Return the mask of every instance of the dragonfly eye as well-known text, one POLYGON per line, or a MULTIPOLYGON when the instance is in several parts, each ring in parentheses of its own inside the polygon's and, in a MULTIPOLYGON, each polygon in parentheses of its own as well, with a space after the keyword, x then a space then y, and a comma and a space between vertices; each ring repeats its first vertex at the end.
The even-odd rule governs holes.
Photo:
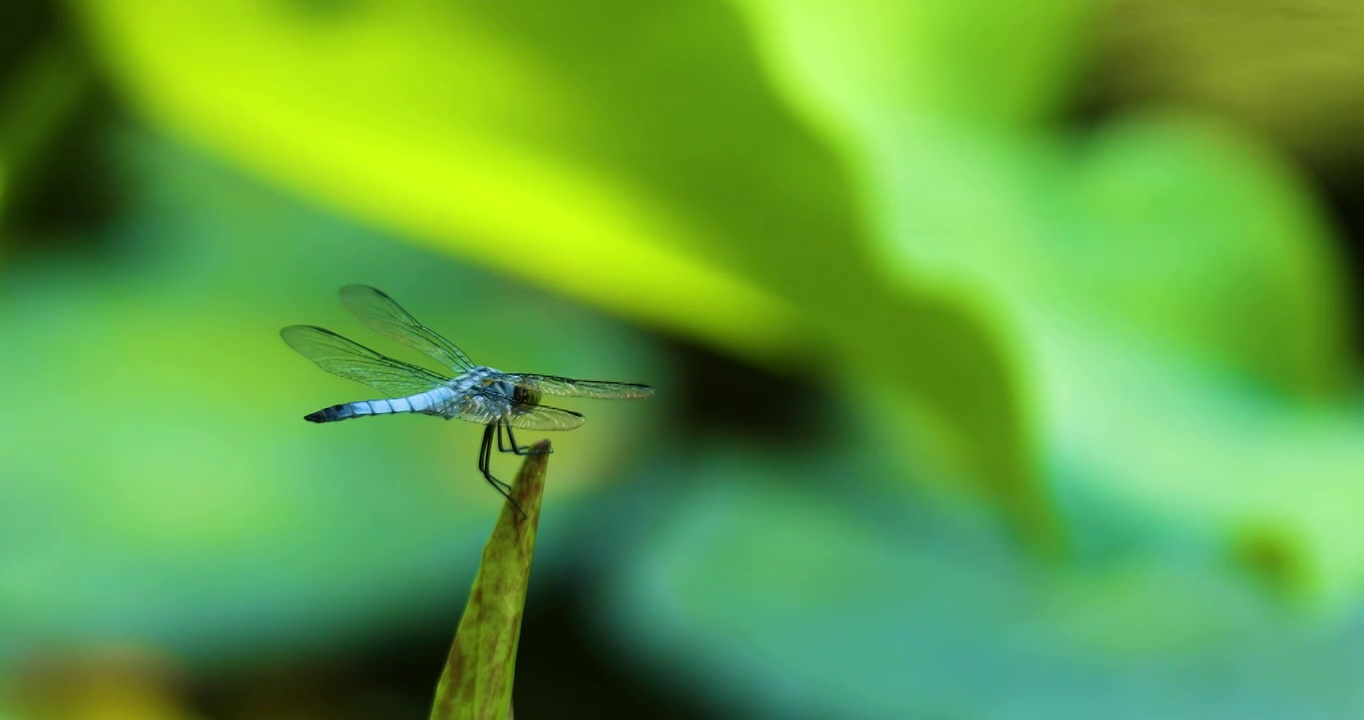
POLYGON ((514 401, 523 405, 537 405, 541 396, 537 393, 517 385, 514 389, 513 396, 514 401))

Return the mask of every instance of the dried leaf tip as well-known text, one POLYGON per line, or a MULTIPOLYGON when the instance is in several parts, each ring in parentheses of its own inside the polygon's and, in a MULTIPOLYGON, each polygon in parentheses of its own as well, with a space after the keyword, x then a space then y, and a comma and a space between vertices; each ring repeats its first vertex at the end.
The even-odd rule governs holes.
POLYGON ((511 701, 517 648, 537 530, 545 478, 551 446, 547 439, 534 444, 512 486, 511 496, 521 509, 505 502, 485 549, 481 564, 437 689, 430 720, 477 720, 512 718, 511 701))

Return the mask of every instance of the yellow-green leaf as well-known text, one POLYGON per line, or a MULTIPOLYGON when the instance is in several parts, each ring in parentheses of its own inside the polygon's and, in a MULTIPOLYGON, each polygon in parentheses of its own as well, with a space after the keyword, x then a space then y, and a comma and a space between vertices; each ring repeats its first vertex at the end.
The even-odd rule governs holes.
POLYGON ((703 3, 625 12, 603 5, 598 13, 526 1, 492 4, 350 4, 329 16, 267 2, 169 2, 132 8, 87 0, 75 3, 101 58, 130 106, 149 119, 285 187, 412 240, 578 299, 774 366, 877 378, 887 408, 888 445, 904 448, 904 424, 932 425, 955 478, 989 492, 1032 535, 1050 543, 1058 534, 1046 492, 1037 483, 1029 418, 1018 391, 1009 316, 964 289, 958 296, 926 281, 889 286, 888 263, 862 251, 868 232, 844 163, 769 91, 739 19, 727 6, 703 3))
POLYGON ((294 5, 256 0, 249 2, 170 2, 127 6, 93 2, 75 3, 98 53, 136 111, 275 182, 376 225, 400 231, 407 239, 598 305, 769 360, 787 357, 798 344, 799 317, 779 299, 737 274, 686 251, 716 233, 684 207, 633 182, 633 175, 607 169, 594 148, 619 142, 619 130, 597 139, 605 121, 593 108, 601 103, 580 91, 581 77, 564 70, 568 57, 545 62, 536 53, 544 48, 520 40, 525 33, 490 30, 477 7, 444 3, 363 5, 324 20, 294 5))

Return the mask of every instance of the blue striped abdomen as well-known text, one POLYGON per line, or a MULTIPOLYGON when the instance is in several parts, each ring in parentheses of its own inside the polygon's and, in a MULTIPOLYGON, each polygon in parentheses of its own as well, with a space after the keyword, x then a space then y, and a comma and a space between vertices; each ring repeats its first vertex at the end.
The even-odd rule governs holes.
POLYGON ((449 391, 445 388, 438 388, 431 391, 401 398, 358 401, 331 406, 305 416, 305 420, 316 423, 332 422, 368 416, 401 413, 417 413, 438 414, 436 409, 440 402, 449 391))

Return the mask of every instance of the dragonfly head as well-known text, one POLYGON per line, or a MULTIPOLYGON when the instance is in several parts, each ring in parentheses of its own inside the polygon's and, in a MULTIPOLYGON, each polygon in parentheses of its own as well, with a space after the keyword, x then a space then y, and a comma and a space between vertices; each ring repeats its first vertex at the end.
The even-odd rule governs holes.
POLYGON ((509 397, 517 404, 530 406, 538 405, 541 397, 539 393, 503 380, 496 380, 488 384, 488 389, 505 397, 509 397))
POLYGON ((512 396, 514 401, 519 404, 529 406, 538 405, 540 401, 540 393, 515 385, 512 396))

